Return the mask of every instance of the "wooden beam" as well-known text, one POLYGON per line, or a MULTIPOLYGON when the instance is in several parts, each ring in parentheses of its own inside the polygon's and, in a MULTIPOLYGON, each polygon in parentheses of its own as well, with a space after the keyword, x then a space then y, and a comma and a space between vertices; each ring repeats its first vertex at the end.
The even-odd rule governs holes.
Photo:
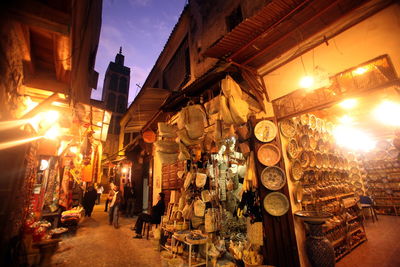
POLYGON ((69 94, 70 90, 70 88, 69 84, 58 81, 53 73, 46 71, 37 71, 34 76, 30 77, 24 77, 23 85, 27 86, 28 87, 36 88, 58 93, 69 94))
POLYGON ((33 109, 24 115, 21 119, 26 119, 34 117, 34 116, 40 112, 45 108, 51 105, 52 102, 58 100, 59 98, 58 94, 56 93, 54 93, 46 99, 44 100, 40 103, 33 109))
POLYGON ((71 18, 70 14, 65 13, 50 7, 37 1, 21 0, 16 2, 10 10, 14 18, 22 23, 26 24, 30 26, 38 27, 59 34, 69 36, 70 32, 71 18))

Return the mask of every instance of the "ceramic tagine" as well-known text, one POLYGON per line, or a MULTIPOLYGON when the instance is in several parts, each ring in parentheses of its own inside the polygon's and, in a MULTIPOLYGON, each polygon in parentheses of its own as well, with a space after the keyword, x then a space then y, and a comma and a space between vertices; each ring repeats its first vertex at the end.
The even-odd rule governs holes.
POLYGON ((334 249, 332 245, 329 241, 324 235, 322 230, 322 226, 326 220, 330 219, 333 215, 331 213, 320 211, 295 211, 295 216, 299 218, 305 222, 309 227, 309 233, 306 240, 306 249, 308 257, 310 262, 313 267, 331 267, 335 266, 335 256, 334 249))

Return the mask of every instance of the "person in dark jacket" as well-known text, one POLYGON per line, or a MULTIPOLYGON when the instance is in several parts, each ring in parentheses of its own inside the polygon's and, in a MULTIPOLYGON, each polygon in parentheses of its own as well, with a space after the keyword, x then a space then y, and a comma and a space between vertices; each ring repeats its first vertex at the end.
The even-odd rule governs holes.
POLYGON ((85 210, 85 216, 91 217, 92 212, 93 210, 93 208, 97 199, 97 193, 93 186, 90 186, 85 194, 83 198, 83 206, 85 210))
POLYGON ((125 209, 125 213, 126 217, 133 217, 134 215, 134 208, 135 194, 133 186, 128 182, 124 187, 124 191, 125 209))
POLYGON ((149 222, 153 224, 159 224, 161 221, 161 217, 164 213, 165 209, 165 205, 164 201, 165 195, 163 192, 159 193, 158 201, 156 205, 152 207, 151 212, 151 214, 143 213, 139 215, 135 225, 135 229, 136 235, 134 238, 142 238, 141 232, 142 233, 143 222, 149 222))

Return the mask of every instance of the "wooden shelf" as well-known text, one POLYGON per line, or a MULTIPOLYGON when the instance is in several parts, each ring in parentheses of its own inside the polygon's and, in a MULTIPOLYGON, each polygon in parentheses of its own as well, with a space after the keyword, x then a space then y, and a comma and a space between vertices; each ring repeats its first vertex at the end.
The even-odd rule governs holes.
POLYGON ((356 243, 351 246, 350 249, 351 250, 352 250, 358 246, 359 245, 367 240, 365 236, 363 238, 356 243))
POLYGON ((349 234, 350 236, 360 230, 362 231, 364 229, 361 227, 362 226, 358 227, 355 229, 349 232, 349 234))
POLYGON ((332 246, 334 247, 341 243, 342 242, 346 239, 346 236, 344 236, 336 240, 331 242, 332 246))
MULTIPOLYGON (((347 194, 342 194, 334 196, 320 198, 315 201, 316 203, 318 202, 322 202, 336 199, 341 198, 352 196, 355 194, 353 193, 345 193, 347 194)), ((312 204, 315 202, 313 201, 303 201, 302 204, 312 204)))

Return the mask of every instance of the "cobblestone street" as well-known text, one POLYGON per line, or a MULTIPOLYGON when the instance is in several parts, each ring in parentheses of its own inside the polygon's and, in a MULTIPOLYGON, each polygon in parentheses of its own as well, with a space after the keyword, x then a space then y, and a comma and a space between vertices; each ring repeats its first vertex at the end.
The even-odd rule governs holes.
POLYGON ((108 219, 107 214, 104 210, 104 201, 101 205, 96 205, 91 218, 84 218, 81 222, 75 235, 68 235, 63 238, 56 253, 52 258, 52 266, 93 266, 134 266, 149 267, 160 266, 160 255, 153 245, 153 241, 144 239, 132 239, 133 233, 129 228, 133 225, 134 219, 127 219, 120 216, 120 228, 116 229, 108 224, 108 219))

